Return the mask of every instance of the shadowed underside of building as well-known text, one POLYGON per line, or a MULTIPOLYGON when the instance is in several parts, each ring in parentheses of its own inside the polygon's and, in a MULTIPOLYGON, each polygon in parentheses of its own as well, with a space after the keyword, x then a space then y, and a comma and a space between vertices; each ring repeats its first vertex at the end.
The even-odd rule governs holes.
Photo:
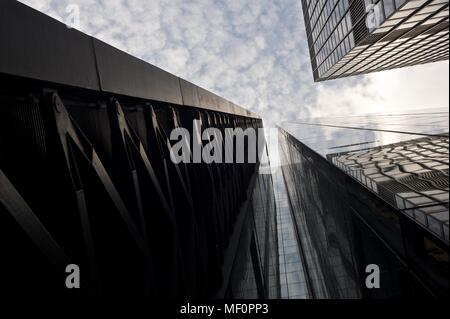
POLYGON ((155 298, 276 298, 279 294, 278 280, 276 218, 271 175, 259 175, 259 163, 229 164, 174 164, 170 157, 170 132, 180 126, 194 134, 193 119, 201 121, 201 130, 210 127, 218 128, 223 133, 226 128, 261 128, 263 123, 258 116, 207 91, 66 26, 16 1, 2 1, 0 5, 0 143, 0 245, 2 253, 0 290, 12 295, 49 296, 143 296, 155 298), (70 264, 79 265, 81 273, 81 289, 68 290, 65 284, 66 268, 70 264))

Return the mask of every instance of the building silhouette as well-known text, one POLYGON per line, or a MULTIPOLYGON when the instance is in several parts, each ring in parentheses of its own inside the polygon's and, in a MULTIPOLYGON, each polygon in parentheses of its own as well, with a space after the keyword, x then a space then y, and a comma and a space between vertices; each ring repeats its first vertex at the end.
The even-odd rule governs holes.
POLYGON ((170 157, 170 133, 175 128, 183 127, 193 134, 211 126, 224 133, 225 128, 259 129, 263 123, 258 116, 210 92, 86 35, 16 1, 5 0, 0 2, 0 105, 0 239, 2 284, 0 290, 12 297, 146 297, 158 299, 215 298, 277 298, 279 294, 275 204, 271 176, 259 174, 259 163, 214 164, 174 164, 170 157), (66 289, 67 265, 79 266, 81 277, 81 289, 66 289), (201 127, 193 128, 193 120, 201 120, 201 127))

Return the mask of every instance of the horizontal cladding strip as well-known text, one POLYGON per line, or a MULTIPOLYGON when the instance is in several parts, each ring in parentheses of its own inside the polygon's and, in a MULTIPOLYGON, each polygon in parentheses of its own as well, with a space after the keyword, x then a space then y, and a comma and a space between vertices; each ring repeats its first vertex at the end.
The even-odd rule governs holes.
POLYGON ((445 138, 448 137, 448 133, 442 134, 435 134, 421 133, 404 131, 392 130, 381 129, 369 128, 355 127, 349 126, 335 125, 316 123, 299 122, 291 121, 287 121, 284 123, 302 124, 300 125, 316 126, 329 127, 333 128, 350 129, 368 131, 376 131, 381 132, 394 133, 412 135, 422 136, 437 137, 441 137, 445 138))
POLYGON ((3 44, 0 53, 0 73, 104 92, 194 107, 255 118, 259 118, 258 115, 191 83, 83 33, 67 27, 62 23, 42 13, 14 0, 1 0, 0 5, 0 40, 3 44))

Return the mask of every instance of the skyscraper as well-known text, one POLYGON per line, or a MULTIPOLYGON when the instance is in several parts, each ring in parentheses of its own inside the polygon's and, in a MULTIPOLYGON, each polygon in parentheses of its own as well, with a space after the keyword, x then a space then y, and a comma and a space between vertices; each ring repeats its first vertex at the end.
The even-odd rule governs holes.
MULTIPOLYGON (((204 130, 211 127, 225 136, 225 129, 254 129, 257 135, 263 124, 259 116, 208 91, 80 32, 16 1, 2 0, 0 6, 0 208, 1 292, 11 297, 144 297, 160 299, 191 298, 277 298, 279 294, 279 276, 275 203, 271 175, 259 174, 260 162, 228 163, 176 163, 171 159, 173 143, 170 132, 183 128, 192 136, 201 136, 204 130), (80 286, 67 285, 68 270, 77 266, 80 286)), ((190 149, 201 145, 188 142, 190 149)))
POLYGON ((425 113, 352 117, 321 118, 295 122, 287 122, 282 125, 280 140, 282 164, 292 214, 297 232, 310 294, 317 298, 383 298, 413 296, 444 297, 449 295, 449 242, 448 233, 449 211, 448 156, 449 148, 448 125, 448 110, 425 113), (369 265, 376 265, 380 271, 380 289, 372 289, 366 285, 367 269, 369 265))
POLYGON ((448 60, 449 6, 449 0, 340 0, 320 1, 302 0, 303 13, 305 22, 314 80, 321 81, 390 69, 444 60, 448 60))

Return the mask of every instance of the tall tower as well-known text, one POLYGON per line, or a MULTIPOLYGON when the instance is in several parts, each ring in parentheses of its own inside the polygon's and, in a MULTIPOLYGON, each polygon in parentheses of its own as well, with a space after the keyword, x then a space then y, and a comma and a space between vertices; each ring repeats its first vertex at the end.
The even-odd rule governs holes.
POLYGON ((356 75, 432 62, 448 60, 449 0, 340 0, 320 1, 302 0, 302 4, 314 79, 316 82, 356 75))

